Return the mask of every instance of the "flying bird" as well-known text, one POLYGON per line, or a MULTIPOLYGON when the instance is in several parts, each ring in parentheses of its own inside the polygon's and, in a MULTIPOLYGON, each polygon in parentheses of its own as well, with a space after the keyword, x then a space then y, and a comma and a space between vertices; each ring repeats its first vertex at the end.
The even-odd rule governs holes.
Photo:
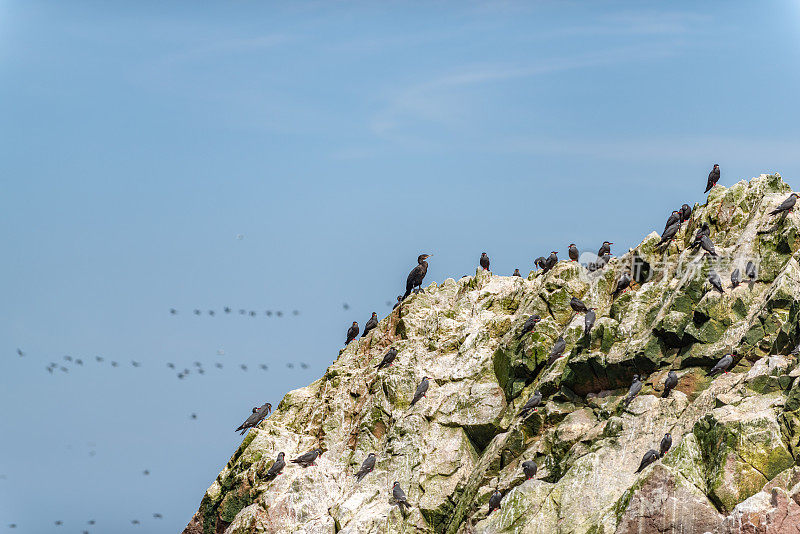
POLYGON ((410 504, 408 503, 407 498, 404 492, 396 480, 393 485, 392 494, 393 498, 401 510, 410 508, 410 504))
POLYGON ((798 197, 800 197, 800 194, 796 193, 791 193, 789 197, 785 200, 776 208, 768 214, 772 216, 785 212, 792 212, 795 205, 798 197))
POLYGON ((731 365, 733 361, 733 354, 726 354, 723 358, 718 361, 712 369, 708 372, 706 376, 715 376, 715 375, 723 372, 727 374, 728 369, 731 365))
POLYGON ((668 397, 672 389, 676 388, 678 381, 678 376, 674 370, 670 370, 665 380, 664 385, 664 391, 662 397, 668 397))
POLYGON ((659 457, 659 453, 653 449, 649 449, 645 454, 642 459, 639 467, 636 471, 636 473, 639 473, 649 465, 655 462, 659 457))
POLYGON ((588 310, 587 306, 579 299, 573 296, 570 301, 570 305, 573 310, 577 313, 586 313, 588 310))
POLYGON ((353 340, 356 338, 359 332, 359 327, 357 322, 353 320, 352 326, 347 330, 345 345, 349 344, 353 340))
POLYGON ((279 452, 277 457, 275 461, 269 469, 266 474, 266 479, 271 480, 277 476, 280 475, 286 464, 284 460, 285 456, 284 452, 279 452))
POLYGON ((569 245, 568 250, 568 255, 571 261, 576 262, 578 261, 579 257, 579 252, 575 244, 573 243, 569 245))
POLYGON ((563 337, 559 335, 559 337, 554 344, 548 357, 546 364, 548 366, 554 362, 560 357, 561 357, 566 347, 566 343, 563 337))
POLYGON ((323 454, 323 450, 319 448, 316 448, 290 461, 293 463, 299 464, 302 467, 306 468, 315 464, 316 459, 323 454))
POLYGON ((660 443, 660 457, 664 458, 663 457, 666 453, 671 447, 672 443, 672 438, 670 433, 666 433, 662 439, 660 443))
POLYGON ((479 262, 480 266, 485 270, 488 271, 490 266, 490 260, 486 252, 483 252, 480 257, 479 262))
POLYGON ((496 489, 492 495, 489 500, 488 507, 489 505, 489 510, 487 514, 491 514, 492 511, 500 508, 500 504, 503 496, 499 489, 496 489))
POLYGON ((709 174, 706 188, 704 193, 707 193, 716 185, 720 178, 720 172, 719 165, 715 164, 713 168, 709 174))
POLYGON ((367 457, 363 462, 360 468, 355 475, 357 483, 359 482, 369 473, 374 469, 376 462, 376 456, 374 452, 370 452, 367 457))
POLYGON ((376 312, 372 312, 371 318, 365 323, 364 330, 362 337, 366 337, 368 333, 378 325, 378 320, 376 312))
POLYGON ((414 406, 421 398, 426 396, 426 393, 429 387, 429 382, 427 377, 423 377, 422 381, 420 383, 416 389, 414 396, 409 406, 414 406))
POLYGON ((25 353, 19 348, 17 348, 17 353, 20 357, 24 357, 25 353))
POLYGON ((523 462, 522 463, 523 473, 527 480, 534 478, 537 472, 538 468, 537 464, 532 460, 528 460, 523 462))
POLYGON ((589 308, 585 315, 585 321, 584 336, 588 336, 590 333, 595 323, 596 317, 595 308, 589 308))
POLYGON ((427 259, 433 255, 423 254, 418 256, 418 265, 412 269, 407 278, 406 290, 403 296, 404 299, 409 296, 414 288, 418 288, 421 292, 422 290, 421 286, 428 269, 427 259))
POLYGON ((395 347, 391 347, 383 357, 380 363, 375 367, 378 369, 382 369, 391 366, 397 355, 397 351, 395 347))
POLYGON ((272 405, 268 402, 260 407, 253 407, 251 415, 234 431, 241 431, 240 435, 244 435, 248 429, 254 427, 262 420, 269 415, 272 409, 272 405))
POLYGON ((533 314, 526 320, 519 335, 518 334, 517 339, 520 339, 526 334, 533 331, 537 323, 541 321, 541 317, 537 314, 533 314))
POLYGON ((630 403, 642 389, 642 383, 638 375, 634 375, 632 382, 627 395, 623 401, 623 402, 627 407, 630 403))
POLYGON ((541 391, 536 390, 529 400, 523 406, 519 414, 523 417, 527 417, 528 414, 533 411, 534 412, 538 411, 538 407, 541 403, 543 397, 541 391))

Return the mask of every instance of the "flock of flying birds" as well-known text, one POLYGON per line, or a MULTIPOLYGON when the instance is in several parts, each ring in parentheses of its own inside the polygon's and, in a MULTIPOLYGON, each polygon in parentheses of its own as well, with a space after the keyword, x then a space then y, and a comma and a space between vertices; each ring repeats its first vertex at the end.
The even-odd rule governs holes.
MULTIPOLYGON (((692 211, 688 204, 683 204, 680 209, 671 212, 657 247, 666 249, 674 240, 682 224, 690 219, 692 211)), ((421 286, 428 269, 427 259, 433 255, 423 254, 417 258, 417 266, 408 274, 405 293, 397 298, 396 309, 413 292, 424 291, 421 286)), ((635 473, 640 472, 666 454, 672 446, 672 434, 666 433, 661 440, 658 449, 650 449, 644 455, 635 473)), ((717 258, 709 227, 705 222, 699 229, 690 247, 694 249, 703 248, 706 259, 717 258)), ((572 297, 570 305, 574 312, 584 314, 584 337, 589 335, 596 319, 596 308, 588 306, 576 297, 572 297)), ((244 433, 269 415, 272 405, 267 403, 262 406, 252 408, 252 414, 235 430, 244 433)), ((612 242, 605 241, 598 252, 596 260, 585 265, 588 271, 602 270, 610 259, 612 242)), ((524 420, 539 409, 544 399, 541 391, 537 389, 518 414, 524 420)), ((315 465, 316 459, 324 453, 323 448, 317 447, 290 461, 304 468, 315 465)), ((706 375, 711 377, 728 372, 737 354, 729 353, 720 359, 706 375)), ((632 282, 631 270, 628 266, 617 279, 612 299, 629 290, 632 282)), ((354 475, 359 482, 375 468, 377 457, 374 452, 370 452, 354 475)), ((566 340, 560 335, 550 351, 545 367, 549 366, 565 354, 566 340)), ((399 482, 393 482, 392 497, 403 513, 411 507, 399 482)), ((642 389, 643 383, 639 375, 634 375, 628 392, 621 402, 626 408, 642 389)), ((800 195, 793 193, 769 214, 773 216, 785 214, 792 211, 800 195)), ((267 481, 279 476, 285 467, 285 453, 281 451, 267 473, 267 481)), ((534 263, 546 273, 558 263, 557 251, 552 251, 549 257, 537 258, 534 263)), ((423 377, 410 402, 410 409, 425 396, 430 386, 429 377, 423 377)), ((520 339, 534 331, 541 317, 534 314, 526 319, 516 339, 520 339)), ((663 397, 667 397, 678 384, 679 378, 675 370, 670 370, 664 382, 663 397)), ((377 366, 378 372, 392 365, 397 356, 397 350, 391 346, 377 366)), ((500 507, 503 494, 497 487, 489 498, 487 515, 500 507)), ((533 459, 521 463, 523 474, 526 480, 535 477, 538 467, 533 459)), ((719 165, 715 165, 709 175, 705 193, 711 190, 720 179, 719 165)), ((707 280, 716 291, 724 292, 721 280, 712 267, 707 280)), ((345 346, 357 338, 360 330, 357 321, 353 321, 346 334, 345 346)), ((373 312, 366 323, 361 338, 366 337, 378 324, 377 313, 373 312)), ((744 271, 752 284, 757 278, 756 266, 748 261, 744 271)), ((575 244, 570 244, 567 251, 571 261, 578 262, 579 252, 575 244)), ((485 271, 489 271, 490 259, 484 251, 479 258, 479 264, 485 271)), ((731 276, 732 289, 741 283, 739 268, 735 269, 731 276)), ((512 276, 522 276, 517 268, 512 276)), ((800 343, 792 352, 800 353, 800 343)))
MULTIPOLYGON (((240 308, 238 311, 238 315, 243 316, 255 317, 259 315, 258 311, 240 308)), ((274 316, 280 318, 284 316, 284 312, 279 310, 274 311, 272 310, 265 310, 264 315, 268 317, 274 316)), ((191 312, 196 316, 201 316, 204 314, 202 310, 196 308, 191 312)), ((211 309, 204 312, 209 316, 213 317, 217 315, 216 310, 211 309)), ((222 311, 226 314, 231 314, 235 311, 229 307, 224 307, 222 311)), ((178 315, 179 311, 175 308, 170 308, 169 312, 172 315, 178 315)), ((290 313, 294 316, 300 315, 299 310, 294 310, 290 313)))

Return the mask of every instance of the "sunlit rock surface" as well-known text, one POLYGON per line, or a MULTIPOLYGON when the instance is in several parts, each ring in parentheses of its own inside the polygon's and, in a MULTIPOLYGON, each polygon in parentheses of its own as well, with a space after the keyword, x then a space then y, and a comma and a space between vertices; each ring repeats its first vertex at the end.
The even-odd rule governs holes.
MULTIPOLYGON (((549 274, 534 271, 526 278, 493 275, 480 269, 474 276, 432 284, 383 319, 371 334, 350 344, 317 382, 287 394, 273 414, 249 433, 207 492, 185 533, 581 533, 800 533, 800 472, 795 459, 800 450, 800 370, 790 352, 800 340, 800 271, 795 254, 800 247, 799 215, 767 216, 791 191, 778 175, 764 175, 728 188, 716 186, 667 249, 657 250, 658 234, 650 233, 638 247, 612 259, 605 269, 592 273, 575 262, 561 261, 549 274), (707 222, 721 261, 714 266, 725 284, 724 294, 711 290, 702 251, 688 248, 700 224, 707 222), (305 469, 290 463, 274 481, 264 476, 280 450, 288 460, 318 446, 326 451, 314 466, 305 469), (589 336, 584 336, 583 314, 574 315, 568 303, 573 295, 597 309, 597 321, 589 336), (636 474, 645 451, 657 448, 666 431, 672 434, 673 446, 663 458, 636 474), (543 392, 546 402, 524 422, 517 413, 536 388, 543 392), (636 280, 630 291, 612 299, 617 276, 632 264, 636 280), (705 372, 731 350, 737 355, 730 372, 711 379, 705 372), (413 507, 403 515, 391 498, 392 482, 399 481, 413 507), (369 452, 377 453, 376 469, 357 484, 353 475, 369 452), (643 390, 626 408, 621 402, 634 374, 643 375, 643 390), (566 355, 547 367, 549 350, 560 335, 567 341, 566 355), (431 381, 427 396, 410 408, 410 400, 423 375, 431 381), (378 372, 375 367, 390 345, 399 351, 394 365, 378 372), (543 317, 533 333, 519 338, 521 326, 533 312, 543 317), (671 368, 680 376, 678 387, 664 398, 663 381, 671 368), (520 463, 533 459, 540 466, 535 479, 525 480, 520 463), (489 498, 496 488, 504 494, 500 508, 487 516, 489 498), (758 280, 750 283, 744 265, 752 259, 759 264, 758 280), (743 283, 732 290, 729 273, 739 267, 743 283)), ((663 206, 665 217, 674 206, 663 206)))

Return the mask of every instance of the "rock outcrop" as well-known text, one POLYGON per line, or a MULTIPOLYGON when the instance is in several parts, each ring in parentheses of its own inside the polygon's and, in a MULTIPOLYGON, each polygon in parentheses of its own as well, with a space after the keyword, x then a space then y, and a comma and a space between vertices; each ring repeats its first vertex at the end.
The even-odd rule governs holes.
POLYGON ((250 431, 205 495, 185 533, 515 533, 800 533, 800 397, 796 359, 790 353, 800 340, 800 268, 795 254, 800 248, 800 216, 770 217, 768 211, 785 199, 791 189, 776 175, 764 175, 728 188, 716 186, 666 249, 658 249, 659 234, 651 233, 640 244, 594 273, 575 262, 561 261, 549 273, 532 272, 526 277, 496 276, 479 268, 474 276, 431 285, 405 301, 365 337, 348 344, 320 380, 287 394, 272 415, 250 431), (724 282, 724 293, 715 292, 707 281, 709 262, 689 246, 702 222, 708 222, 719 259, 714 267, 724 282), (264 477, 279 451, 291 458, 318 446, 326 451, 312 468, 290 464, 272 481, 264 477), (641 459, 669 431, 674 444, 664 457, 636 474, 641 459), (575 315, 568 304, 573 295, 598 311, 596 325, 585 337, 582 313, 575 315), (758 280, 730 288, 730 272, 752 260, 758 264, 758 280), (737 355, 729 372, 710 379, 706 372, 729 351, 737 355), (632 267, 632 289, 612 299, 616 279, 626 266, 632 267), (519 410, 537 388, 545 395, 542 405, 523 420, 519 410), (404 514, 390 497, 394 480, 404 489, 412 508, 404 514), (634 373, 643 377, 644 388, 626 407, 622 402, 634 373), (371 451, 377 454, 376 468, 357 483, 354 474, 371 451), (560 335, 568 342, 564 357, 546 365, 551 347, 560 335), (423 375, 431 380, 427 396, 411 408, 410 400, 423 375), (532 333, 518 337, 524 321, 534 312, 543 318, 532 333), (679 385, 666 397, 662 385, 669 369, 678 372, 679 385), (399 351, 392 367, 375 370, 389 346, 399 351), (520 464, 529 459, 539 464, 535 478, 526 481, 520 464), (503 494, 500 509, 488 514, 488 500, 496 488, 503 494))

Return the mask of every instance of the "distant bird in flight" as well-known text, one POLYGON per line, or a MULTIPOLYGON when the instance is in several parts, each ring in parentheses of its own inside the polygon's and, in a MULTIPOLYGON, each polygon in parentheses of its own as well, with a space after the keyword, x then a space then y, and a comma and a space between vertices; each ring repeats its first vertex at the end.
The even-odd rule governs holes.
POLYGON ((420 291, 422 291, 421 286, 428 269, 427 259, 433 255, 422 254, 418 256, 418 265, 412 269, 407 278, 406 290, 403 296, 404 299, 410 295, 412 291, 416 288, 420 291))
POLYGON ((290 362, 287 362, 286 365, 287 368, 292 369, 294 368, 294 364, 290 362))
POLYGON ((215 367, 219 369, 221 369, 223 368, 223 364, 219 362, 217 362, 216 364, 215 362, 215 367))
POLYGON ((170 311, 170 314, 175 315, 178 313, 176 309, 172 308, 168 311, 170 311))
POLYGON ((213 310, 209 310, 208 313, 211 316, 215 316, 215 311, 213 310))
POLYGON ((350 307, 349 304, 345 303, 343 303, 343 309, 345 310, 349 310, 350 307))
POLYGON ((144 476, 148 476, 150 474, 149 470, 146 469, 142 472, 144 476))
POLYGON ((111 364, 112 367, 118 367, 118 362, 114 361, 112 361, 111 364))
POLYGON ((490 266, 490 260, 486 252, 483 252, 480 257, 479 262, 480 266, 485 270, 488 271, 490 266))
POLYGON ((76 359, 74 364, 81 365, 82 367, 83 363, 82 359, 76 359))
POLYGON ((231 308, 226 306, 224 309, 224 312, 227 314, 231 313, 231 308))
POLYGON ((712 170, 709 174, 706 188, 704 193, 707 193, 716 185, 720 178, 720 172, 719 165, 715 164, 712 170))
POLYGON ((195 309, 194 308, 193 313, 197 316, 201 315, 201 311, 199 309, 195 309))
POLYGON ((64 360, 70 362, 72 361, 72 357, 68 355, 67 355, 63 357, 64 360))
POLYGON ((272 410, 272 405, 268 402, 259 407, 253 407, 252 414, 234 431, 241 431, 241 435, 245 434, 248 429, 254 427, 262 420, 269 415, 272 410))
POLYGON ((97 362, 103 362, 104 360, 104 358, 100 356, 96 356, 95 358, 97 362))
POLYGON ((265 364, 261 364, 260 363, 259 368, 265 371, 268 370, 268 366, 265 364))
POLYGON ((792 212, 795 205, 798 197, 800 197, 800 194, 796 193, 791 193, 788 198, 781 203, 778 207, 770 211, 769 215, 773 216, 785 212, 792 212))
POLYGON ((162 519, 163 517, 163 515, 159 513, 153 513, 153 518, 158 519, 162 519))
POLYGON ((197 415, 196 413, 192 413, 190 416, 191 419, 196 420, 198 416, 197 415))
POLYGON ((310 366, 306 363, 303 362, 300 364, 301 368, 306 369, 310 366))
POLYGON ((247 371, 248 369, 248 367, 244 364, 240 364, 240 367, 243 371, 247 371))
POLYGON ((357 322, 354 320, 352 324, 347 331, 345 345, 349 344, 353 340, 356 338, 359 332, 359 327, 357 322))
POLYGON ((136 361, 131 361, 132 366, 135 367, 140 367, 141 365, 141 363, 136 361))
POLYGON ((365 323, 364 330, 362 337, 366 337, 368 333, 378 325, 378 320, 376 312, 372 312, 371 318, 365 323))
POLYGON ((26 354, 19 348, 17 348, 17 354, 21 357, 22 357, 26 354))

